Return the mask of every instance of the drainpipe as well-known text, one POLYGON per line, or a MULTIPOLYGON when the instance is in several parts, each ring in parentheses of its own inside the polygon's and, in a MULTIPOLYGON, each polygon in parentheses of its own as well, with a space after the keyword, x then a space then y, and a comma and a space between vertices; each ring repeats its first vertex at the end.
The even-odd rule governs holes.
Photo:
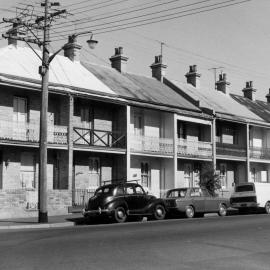
POLYGON ((249 129, 250 125, 248 123, 246 126, 246 137, 247 143, 246 141, 247 156, 247 160, 246 161, 247 163, 246 166, 247 164, 246 169, 246 173, 247 181, 250 182, 250 151, 249 144, 250 138, 249 129))

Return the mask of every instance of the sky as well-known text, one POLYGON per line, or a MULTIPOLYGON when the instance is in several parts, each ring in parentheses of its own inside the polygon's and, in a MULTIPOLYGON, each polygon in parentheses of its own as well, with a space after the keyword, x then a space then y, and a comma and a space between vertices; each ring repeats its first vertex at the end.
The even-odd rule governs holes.
MULTIPOLYGON (((162 22, 118 31, 110 31, 110 27, 105 33, 94 33, 95 25, 106 23, 105 27, 110 26, 110 22, 117 20, 117 16, 106 20, 101 20, 104 14, 116 14, 112 12, 121 9, 129 11, 131 6, 137 5, 137 9, 153 2, 153 0, 126 0, 122 1, 90 0, 86 1, 78 0, 59 0, 62 7, 67 6, 67 10, 72 14, 61 20, 64 24, 73 21, 68 28, 61 28, 61 25, 52 25, 51 39, 55 41, 58 31, 62 32, 57 36, 66 37, 70 34, 81 31, 92 30, 94 34, 94 39, 98 40, 98 46, 93 50, 88 49, 86 43, 87 36, 78 37, 78 40, 83 47, 81 51, 81 59, 107 66, 111 65, 109 59, 114 53, 114 48, 120 46, 124 47, 124 55, 128 57, 127 72, 151 76, 151 70, 149 66, 153 63, 155 55, 160 54, 160 43, 163 42, 163 59, 167 66, 166 77, 173 80, 186 81, 185 75, 189 69, 189 65, 197 65, 199 73, 201 73, 201 87, 214 88, 214 74, 212 68, 221 67, 218 72, 222 71, 227 74, 227 78, 230 83, 230 92, 241 95, 246 81, 253 81, 253 85, 257 90, 256 99, 266 100, 265 95, 269 92, 270 84, 270 23, 269 19, 270 5, 270 0, 253 0, 237 5, 162 22), (84 25, 74 21, 87 16, 96 20, 90 24, 84 25), (104 1, 104 8, 100 6, 104 1)), ((176 8, 183 5, 190 5, 200 0, 181 0, 177 1, 161 0, 155 2, 164 4, 149 10, 161 15, 169 13, 158 13, 162 10, 176 8)), ((15 14, 4 10, 22 6, 21 0, 0 0, 0 17, 12 18, 15 14)), ((60 48, 66 41, 60 40, 51 42, 51 50, 54 51, 60 48)), ((134 14, 128 14, 118 17, 119 20, 130 17, 144 15, 146 11, 140 11, 134 14)), ((203 5, 222 3, 228 0, 213 0, 203 5)), ((7 30, 7 24, 0 24, 1 34, 7 30)), ((7 46, 7 40, 0 39, 0 47, 7 46)), ((31 4, 39 2, 38 0, 28 0, 23 2, 31 4)))

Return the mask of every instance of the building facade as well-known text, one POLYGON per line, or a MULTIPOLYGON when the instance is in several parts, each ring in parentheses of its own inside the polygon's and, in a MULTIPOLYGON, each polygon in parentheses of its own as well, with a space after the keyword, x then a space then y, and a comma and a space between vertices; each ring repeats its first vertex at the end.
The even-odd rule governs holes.
MULTIPOLYGON (((79 56, 79 46, 71 44, 64 56, 57 56, 52 63, 50 74, 48 120, 48 162, 47 166, 48 182, 48 211, 50 215, 67 213, 70 209, 81 208, 87 201, 97 187, 104 184, 121 181, 137 181, 149 192, 157 196, 163 196, 167 189, 178 187, 198 187, 203 172, 212 166, 221 174, 222 194, 228 197, 235 184, 248 181, 270 182, 270 156, 268 152, 270 140, 269 127, 269 119, 259 114, 262 106, 269 108, 267 103, 258 103, 252 95, 255 91, 250 81, 243 90, 244 97, 229 94, 227 78, 222 74, 217 83, 217 90, 202 89, 199 85, 200 75, 194 65, 186 75, 187 82, 183 83, 168 79, 165 75, 166 65, 162 64, 162 59, 159 55, 151 66, 152 77, 131 74, 127 72, 127 59, 121 47, 115 49, 115 54, 110 58, 111 68, 79 62, 77 58, 69 57, 70 52, 79 56)), ((14 44, 0 49, 0 218, 31 216, 37 215, 38 205, 39 127, 41 91, 38 72, 39 60, 30 49, 14 44)))

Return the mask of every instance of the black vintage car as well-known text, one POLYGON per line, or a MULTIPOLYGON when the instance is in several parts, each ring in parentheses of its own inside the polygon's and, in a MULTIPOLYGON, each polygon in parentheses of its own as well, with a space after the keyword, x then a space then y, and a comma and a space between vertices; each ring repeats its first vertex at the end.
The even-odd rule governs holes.
POLYGON ((154 196, 148 195, 140 185, 136 183, 130 183, 126 182, 121 184, 110 184, 99 187, 95 192, 94 196, 90 198, 86 207, 83 211, 84 218, 91 218, 99 216, 103 216, 108 217, 119 223, 125 222, 127 220, 141 220, 145 216, 158 220, 161 220, 165 218, 166 213, 164 201, 162 199, 158 199, 154 196))

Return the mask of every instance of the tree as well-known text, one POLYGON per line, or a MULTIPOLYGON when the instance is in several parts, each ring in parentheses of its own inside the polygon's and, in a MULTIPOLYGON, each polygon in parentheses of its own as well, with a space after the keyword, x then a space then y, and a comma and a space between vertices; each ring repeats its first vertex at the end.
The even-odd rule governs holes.
POLYGON ((216 191, 220 189, 221 187, 220 174, 215 171, 212 165, 205 165, 202 171, 202 172, 199 184, 200 187, 208 190, 208 191, 212 196, 216 196, 216 191))

